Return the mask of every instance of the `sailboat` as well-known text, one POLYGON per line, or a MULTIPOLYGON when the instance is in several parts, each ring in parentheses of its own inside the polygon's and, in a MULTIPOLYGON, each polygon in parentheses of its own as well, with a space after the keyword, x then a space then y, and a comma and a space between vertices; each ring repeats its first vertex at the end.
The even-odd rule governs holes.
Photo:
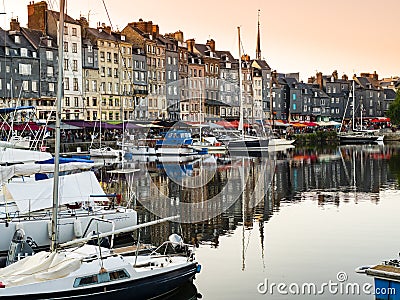
POLYGON ((227 141, 228 150, 231 154, 242 154, 246 153, 250 155, 256 155, 268 149, 269 141, 270 141, 269 137, 265 137, 246 135, 244 129, 244 120, 243 113, 244 115, 243 106, 243 97, 242 92, 243 88, 242 83, 242 67, 241 50, 240 27, 238 27, 239 53, 239 92, 240 112, 239 114, 240 118, 238 128, 239 131, 241 131, 241 136, 237 139, 227 141))
MULTIPOLYGON (((55 165, 53 192, 53 208, 51 226, 51 252, 43 251, 27 257, 0 270, 0 299, 64 299, 84 297, 86 299, 109 299, 116 296, 119 300, 136 298, 141 299, 147 299, 157 297, 168 293, 193 280, 196 273, 200 272, 200 267, 194 258, 194 254, 177 234, 170 236, 169 240, 147 255, 139 255, 139 248, 136 252, 131 249, 114 250, 105 247, 101 241, 120 233, 129 232, 165 221, 173 221, 178 217, 172 217, 105 233, 96 232, 94 236, 98 241, 97 245, 86 244, 93 236, 61 244, 58 241, 59 169, 60 133, 60 113, 56 113, 56 132, 55 165)), ((57 103, 57 112, 61 112, 62 86, 62 73, 65 0, 60 0, 59 35, 59 69, 57 103)))
POLYGON ((340 144, 364 144, 379 143, 383 143, 384 135, 376 135, 374 130, 366 130, 362 129, 362 106, 360 109, 361 113, 360 122, 360 129, 357 130, 355 127, 355 80, 353 80, 352 91, 352 99, 353 103, 352 116, 352 131, 342 133, 341 131, 339 134, 340 144))

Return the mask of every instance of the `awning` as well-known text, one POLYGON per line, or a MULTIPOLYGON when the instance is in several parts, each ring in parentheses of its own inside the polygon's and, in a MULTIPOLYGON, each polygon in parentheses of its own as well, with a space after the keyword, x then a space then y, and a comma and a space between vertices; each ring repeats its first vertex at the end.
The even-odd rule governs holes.
POLYGON ((382 123, 380 122, 385 123, 390 122, 390 118, 384 117, 378 117, 371 120, 371 122, 377 123, 382 123))

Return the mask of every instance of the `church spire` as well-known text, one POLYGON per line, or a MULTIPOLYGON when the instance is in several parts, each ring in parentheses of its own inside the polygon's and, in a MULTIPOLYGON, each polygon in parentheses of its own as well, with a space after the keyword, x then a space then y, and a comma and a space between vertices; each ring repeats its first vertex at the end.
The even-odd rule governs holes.
POLYGON ((260 33, 260 8, 258 11, 258 29, 257 36, 256 53, 256 59, 259 60, 261 59, 261 50, 260 33))

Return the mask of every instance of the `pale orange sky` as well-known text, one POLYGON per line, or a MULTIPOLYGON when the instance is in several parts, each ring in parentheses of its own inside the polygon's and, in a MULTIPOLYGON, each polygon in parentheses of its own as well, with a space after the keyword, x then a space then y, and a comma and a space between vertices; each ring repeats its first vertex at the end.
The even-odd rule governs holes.
MULTIPOLYGON (((397 25, 396 19, 400 10, 400 0, 384 0, 380 1, 366 0, 288 0, 284 1, 268 0, 227 1, 205 0, 199 1, 169 0, 136 1, 131 0, 104 0, 108 9, 113 27, 121 29, 129 22, 140 19, 150 20, 159 25, 161 34, 182 30, 186 39, 195 38, 196 42, 203 43, 210 38, 215 39, 217 50, 229 50, 236 58, 238 53, 237 38, 237 26, 241 26, 241 35, 244 51, 254 58, 255 54, 257 23, 257 10, 261 9, 261 35, 262 55, 272 68, 280 72, 300 72, 300 78, 305 80, 319 71, 329 75, 336 69, 340 75, 345 73, 350 76, 354 73, 377 71, 381 78, 400 75, 400 60, 397 56, 400 44, 396 39, 397 25)), ((97 22, 109 23, 103 4, 103 0, 67 0, 68 14, 77 19, 81 14, 89 17, 92 28, 96 26, 97 22)), ((27 24, 27 5, 30 0, 1 0, 0 11, 4 11, 8 14, 0 16, 2 27, 8 29, 11 16, 18 16, 22 26, 27 24)), ((58 9, 59 0, 48 0, 49 8, 58 9)))

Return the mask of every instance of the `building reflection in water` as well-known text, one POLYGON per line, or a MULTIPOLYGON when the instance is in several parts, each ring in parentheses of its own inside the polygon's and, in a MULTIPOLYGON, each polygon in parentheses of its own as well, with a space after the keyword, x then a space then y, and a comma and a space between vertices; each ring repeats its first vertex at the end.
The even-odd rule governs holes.
POLYGON ((108 191, 121 191, 125 200, 133 197, 125 194, 132 183, 132 193, 137 200, 138 218, 140 223, 147 222, 162 216, 180 215, 182 223, 166 223, 142 229, 140 239, 153 244, 160 244, 172 233, 182 234, 186 241, 196 244, 208 244, 212 247, 218 247, 220 236, 229 234, 243 223, 245 228, 251 230, 256 221, 259 225, 261 244, 264 238, 263 224, 268 221, 283 203, 288 204, 300 201, 314 201, 319 205, 330 205, 339 206, 343 202, 356 201, 367 201, 378 202, 380 189, 397 189, 400 171, 399 146, 342 146, 335 148, 307 149, 292 149, 286 152, 269 154, 262 158, 207 158, 184 164, 131 161, 130 167, 140 170, 127 176, 133 177, 118 180, 105 176, 105 186, 108 191), (243 196, 242 192, 243 180, 245 185, 243 196))

